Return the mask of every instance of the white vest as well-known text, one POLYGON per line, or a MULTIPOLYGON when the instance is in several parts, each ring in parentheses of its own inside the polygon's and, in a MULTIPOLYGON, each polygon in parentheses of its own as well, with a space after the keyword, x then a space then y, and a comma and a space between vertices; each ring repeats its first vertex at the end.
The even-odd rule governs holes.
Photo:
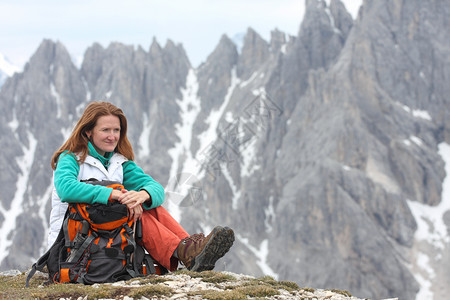
MULTIPOLYGON (((81 164, 77 179, 78 181, 91 179, 94 178, 100 181, 103 180, 109 180, 123 183, 123 171, 122 164, 128 160, 122 155, 115 152, 111 157, 109 166, 107 170, 99 160, 89 155, 86 157, 85 162, 81 164)), ((61 227, 68 204, 62 202, 56 191, 55 187, 53 185, 52 198, 52 208, 50 216, 50 230, 48 236, 48 249, 52 246, 57 237, 61 227)))

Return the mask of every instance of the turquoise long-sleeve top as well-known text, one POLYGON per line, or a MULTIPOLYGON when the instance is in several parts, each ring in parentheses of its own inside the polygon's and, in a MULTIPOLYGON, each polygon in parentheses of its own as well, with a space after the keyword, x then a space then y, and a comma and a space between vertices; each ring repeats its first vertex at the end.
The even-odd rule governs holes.
MULTIPOLYGON (((58 195, 62 202, 73 203, 96 203, 107 204, 109 197, 114 189, 98 185, 93 185, 78 181, 77 179, 80 168, 75 155, 71 153, 64 152, 60 155, 54 175, 54 184, 58 195)), ((127 161, 122 164, 123 172, 123 184, 125 189, 138 191, 145 190, 151 197, 151 206, 147 201, 143 205, 144 209, 150 209, 160 206, 164 201, 165 196, 163 187, 150 176, 146 174, 143 170, 132 161, 127 161)), ((109 160, 112 156, 114 152, 107 152, 104 157, 97 152, 89 141, 89 154, 100 161, 106 168, 109 164, 109 160)))

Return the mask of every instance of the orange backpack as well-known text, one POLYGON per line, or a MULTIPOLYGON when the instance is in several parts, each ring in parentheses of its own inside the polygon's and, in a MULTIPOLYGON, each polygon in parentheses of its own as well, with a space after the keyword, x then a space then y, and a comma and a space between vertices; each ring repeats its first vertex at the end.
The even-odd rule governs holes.
MULTIPOLYGON (((49 272, 49 282, 64 283, 68 282, 89 284, 120 281, 155 273, 162 274, 168 271, 156 263, 156 268, 152 259, 136 241, 142 237, 139 221, 134 224, 133 220, 128 220, 129 216, 127 206, 117 202, 110 202, 106 205, 98 204, 70 203, 59 234, 54 244, 33 266, 26 280, 26 287, 37 269, 41 271, 46 265, 49 272)), ((123 185, 110 181, 87 181, 86 183, 102 185, 116 189, 122 189, 123 185)))

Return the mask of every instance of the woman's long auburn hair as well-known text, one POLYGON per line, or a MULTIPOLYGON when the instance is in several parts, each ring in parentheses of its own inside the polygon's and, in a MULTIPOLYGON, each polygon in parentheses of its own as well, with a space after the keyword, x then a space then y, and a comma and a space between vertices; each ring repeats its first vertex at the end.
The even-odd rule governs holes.
POLYGON ((83 113, 67 141, 53 154, 51 161, 51 166, 53 170, 55 170, 59 157, 63 151, 67 151, 70 153, 76 154, 78 158, 77 161, 83 163, 89 152, 88 145, 89 139, 86 134, 86 131, 92 130, 94 128, 99 117, 111 115, 119 117, 120 123, 120 136, 118 144, 114 152, 120 153, 129 160, 134 160, 134 155, 132 147, 127 137, 127 120, 122 110, 109 102, 91 102, 85 109, 83 113))

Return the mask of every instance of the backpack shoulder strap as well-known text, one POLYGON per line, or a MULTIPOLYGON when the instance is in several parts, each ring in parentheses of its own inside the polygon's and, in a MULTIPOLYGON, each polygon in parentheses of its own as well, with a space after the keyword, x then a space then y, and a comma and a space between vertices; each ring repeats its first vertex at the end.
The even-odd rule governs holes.
MULTIPOLYGON (((47 251, 47 252, 40 257, 37 261, 37 262, 33 264, 31 269, 27 277, 25 286, 29 288, 29 282, 36 272, 37 271, 42 271, 43 269, 47 264, 50 257, 50 254, 54 252, 56 248, 61 247, 61 241, 65 239, 64 238, 63 223, 56 239, 53 244, 47 251)), ((67 208, 64 219, 68 216, 69 210, 67 208)), ((49 272, 49 276, 50 278, 50 274, 49 272)), ((51 277, 50 280, 52 280, 51 277)))
POLYGON ((29 282, 36 272, 37 271, 42 271, 45 266, 47 265, 49 257, 50 257, 50 253, 53 253, 55 248, 60 246, 60 241, 64 239, 64 234, 62 229, 61 229, 53 245, 48 249, 46 253, 39 258, 36 263, 33 264, 31 269, 26 279, 26 283, 25 286, 29 288, 29 282))

